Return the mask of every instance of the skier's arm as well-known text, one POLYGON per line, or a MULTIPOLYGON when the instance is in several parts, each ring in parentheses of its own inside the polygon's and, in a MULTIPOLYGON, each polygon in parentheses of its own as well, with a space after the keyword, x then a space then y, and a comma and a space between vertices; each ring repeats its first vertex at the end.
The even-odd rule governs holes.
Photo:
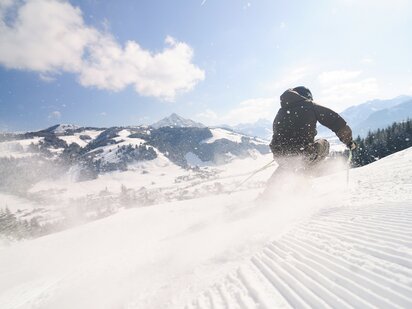
POLYGON ((342 143, 346 145, 350 145, 353 139, 352 136, 352 132, 351 128, 347 125, 345 120, 337 113, 330 109, 320 105, 314 104, 316 116, 318 121, 323 125, 327 127, 335 133, 342 143))
POLYGON ((273 126, 273 132, 272 139, 269 145, 270 149, 273 154, 275 154, 275 143, 276 145, 275 136, 278 134, 275 132, 275 128, 273 126))
POLYGON ((273 132, 272 139, 269 145, 271 151, 275 157, 278 153, 277 149, 276 151, 277 142, 277 138, 278 134, 277 130, 277 126, 279 115, 279 113, 278 113, 275 118, 273 124, 273 132))
POLYGON ((336 132, 336 134, 340 140, 340 141, 346 145, 350 145, 353 139, 352 136, 352 132, 351 128, 347 125, 345 125, 345 126, 338 130, 338 132, 336 132))

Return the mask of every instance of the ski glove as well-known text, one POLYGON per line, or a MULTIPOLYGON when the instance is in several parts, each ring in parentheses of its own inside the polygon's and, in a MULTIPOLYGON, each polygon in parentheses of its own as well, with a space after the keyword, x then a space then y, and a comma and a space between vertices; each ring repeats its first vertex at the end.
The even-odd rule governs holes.
POLYGON ((351 142, 347 144, 347 147, 351 150, 353 151, 354 150, 357 148, 357 144, 352 140, 351 142))
POLYGON ((351 128, 347 125, 345 125, 345 126, 338 130, 336 133, 340 141, 346 145, 350 145, 352 142, 353 141, 352 132, 351 128))

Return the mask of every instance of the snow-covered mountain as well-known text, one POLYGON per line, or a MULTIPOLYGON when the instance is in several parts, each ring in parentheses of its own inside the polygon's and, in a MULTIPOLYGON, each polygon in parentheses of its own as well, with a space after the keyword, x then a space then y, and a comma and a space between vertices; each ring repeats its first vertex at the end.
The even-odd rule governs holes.
POLYGON ((144 126, 126 127, 112 127, 107 129, 91 128, 82 128, 75 126, 57 125, 44 130, 5 136, 0 144, 0 157, 10 157, 19 158, 36 156, 62 163, 68 166, 77 166, 78 171, 85 171, 79 174, 80 179, 94 177, 102 173, 118 170, 127 170, 128 166, 137 162, 153 160, 162 157, 181 167, 227 163, 234 158, 241 158, 251 156, 256 152, 264 154, 269 151, 265 141, 240 134, 229 130, 218 128, 180 127, 168 126, 157 128, 144 126))
MULTIPOLYGON (((150 178, 165 189, 158 195, 160 202, 157 206, 121 210, 109 217, 81 225, 61 232, 3 247, 0 256, 0 308, 16 308, 243 308, 410 308, 412 304, 412 261, 411 220, 412 149, 410 148, 364 167, 350 170, 348 186, 346 171, 315 179, 289 179, 286 183, 290 186, 273 192, 273 199, 266 203, 256 204, 252 202, 260 192, 274 168, 262 172, 241 188, 236 187, 247 175, 270 160, 270 156, 231 162, 214 178, 193 178, 193 172, 164 166, 163 173, 150 178), (171 185, 183 195, 194 194, 190 200, 168 200, 171 185), (199 193, 208 191, 209 195, 203 196, 199 193), (226 194, 235 188, 234 194, 226 194)), ((90 182, 69 184, 43 183, 32 189, 36 192, 57 190, 58 201, 71 196, 71 208, 81 200, 74 201, 72 196, 106 186, 96 197, 95 204, 111 203, 113 188, 129 179, 121 190, 124 199, 133 197, 128 190, 142 185, 142 178, 151 175, 135 172, 107 174, 90 182)), ((93 205, 93 200, 89 199, 87 205, 93 205)), ((15 203, 23 204, 22 199, 15 203)))
POLYGON ((79 152, 80 156, 93 159, 93 164, 100 161, 99 165, 110 165, 109 169, 126 169, 125 165, 134 161, 154 159, 159 156, 163 156, 175 164, 184 167, 195 165, 194 160, 200 164, 216 164, 230 161, 234 157, 246 157, 252 155, 255 150, 262 153, 268 153, 268 147, 264 141, 236 133, 228 130, 215 128, 183 127, 173 127, 169 126, 157 128, 144 127, 113 127, 104 131, 79 152))
POLYGON ((399 122, 404 121, 408 119, 412 119, 412 98, 409 100, 389 108, 382 109, 374 112, 367 117, 364 121, 354 126, 354 132, 359 135, 364 136, 369 132, 380 128, 384 128, 390 125, 394 122, 399 122))
MULTIPOLYGON (((407 119, 408 118, 412 118, 412 97, 408 96, 400 96, 387 100, 374 100, 366 102, 362 104, 350 107, 341 113, 342 117, 347 121, 352 128, 355 136, 359 135, 363 137, 370 131, 385 128, 395 122, 399 122, 407 119)), ((318 131, 319 135, 324 136, 329 136, 333 133, 326 128, 319 126, 318 131)))
POLYGON ((379 111, 384 110, 390 109, 408 101, 412 101, 412 97, 403 95, 404 96, 399 96, 392 99, 382 100, 377 100, 379 99, 368 101, 364 103, 350 107, 344 110, 341 114, 344 118, 349 120, 352 126, 357 126, 363 123, 367 119, 374 113, 379 111))
POLYGON ((187 127, 193 127, 202 128, 206 127, 206 126, 200 123, 192 121, 192 120, 184 118, 180 116, 175 113, 173 113, 169 116, 164 118, 157 122, 152 124, 151 127, 155 128, 156 129, 163 127, 174 127, 178 128, 187 127))
MULTIPOLYGON (((223 128, 169 127, 156 128, 145 126, 98 128, 70 126, 56 132, 57 125, 41 131, 15 134, 11 133, 0 135, 0 226, 2 215, 1 210, 7 208, 11 209, 10 220, 22 220, 20 228, 16 222, 6 224, 16 227, 13 233, 33 231, 35 235, 42 235, 75 224, 81 216, 81 221, 87 221, 112 214, 120 208, 151 205, 159 202, 180 199, 190 199, 196 196, 212 192, 222 192, 221 184, 208 184, 203 187, 198 185, 208 179, 215 179, 222 171, 224 167, 240 160, 257 160, 269 152, 266 141, 250 137, 223 128), (190 187, 183 191, 181 186, 190 187)), ((0 227, 0 242, 3 234, 0 227)))
POLYGON ((57 124, 44 130, 44 131, 57 134, 61 134, 62 135, 68 132, 73 131, 74 131, 80 128, 79 126, 71 124, 57 124))
MULTIPOLYGON (((364 136, 371 130, 375 130, 379 128, 383 129, 395 122, 406 120, 408 118, 412 118, 412 97, 408 96, 399 96, 395 98, 387 100, 373 100, 357 105, 348 108, 340 113, 352 128, 355 136, 359 135, 364 136)), ((223 126, 239 132, 252 136, 256 136, 266 140, 270 140, 272 133, 272 121, 261 119, 254 123, 246 123, 233 126, 223 126)), ((318 127, 318 136, 333 138, 334 134, 328 129, 320 125, 318 127)))

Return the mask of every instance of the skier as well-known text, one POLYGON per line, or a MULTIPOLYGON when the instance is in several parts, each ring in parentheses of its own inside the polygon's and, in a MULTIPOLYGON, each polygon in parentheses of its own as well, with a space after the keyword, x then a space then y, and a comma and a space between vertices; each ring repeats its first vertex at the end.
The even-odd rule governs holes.
POLYGON ((352 131, 344 119, 332 110, 323 106, 316 104, 313 100, 312 94, 308 88, 301 86, 285 91, 281 96, 280 108, 273 122, 273 135, 272 140, 269 146, 279 166, 269 181, 269 184, 273 183, 275 179, 279 179, 284 171, 312 171, 314 167, 328 155, 329 151, 329 144, 327 140, 323 139, 314 140, 317 133, 316 128, 317 122, 327 127, 335 133, 340 140, 351 150, 355 149, 356 145, 352 137, 352 131))

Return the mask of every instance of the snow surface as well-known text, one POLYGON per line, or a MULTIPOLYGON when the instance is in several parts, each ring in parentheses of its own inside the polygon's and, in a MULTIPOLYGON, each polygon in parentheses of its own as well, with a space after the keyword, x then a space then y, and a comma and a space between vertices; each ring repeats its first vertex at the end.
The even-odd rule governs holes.
POLYGON ((37 207, 39 206, 35 203, 27 199, 8 194, 0 193, 0 208, 3 209, 7 208, 13 213, 22 211, 29 211, 33 210, 37 205, 37 207))
POLYGON ((33 155, 34 154, 29 151, 29 147, 31 144, 36 145, 45 138, 41 137, 33 137, 35 138, 27 139, 17 140, 2 142, 0 144, 0 157, 12 157, 16 158, 29 157, 33 155))
POLYGON ((258 145, 265 144, 269 144, 268 140, 265 140, 257 137, 253 137, 255 138, 250 139, 250 143, 258 145))
POLYGON ((94 130, 83 130, 85 131, 75 133, 72 135, 58 136, 58 138, 64 140, 69 145, 73 143, 77 143, 79 146, 84 147, 91 141, 97 137, 102 131, 94 130), (82 135, 86 135, 90 136, 91 140, 83 140, 79 137, 82 135))
POLYGON ((53 131, 54 133, 59 134, 63 134, 68 130, 75 130, 80 128, 79 126, 71 124, 59 124, 53 131))
MULTIPOLYGON (((131 133, 130 130, 124 129, 118 132, 117 137, 113 138, 117 143, 112 145, 106 145, 92 150, 93 153, 97 151, 102 150, 104 151, 96 156, 96 160, 101 159, 106 162, 116 163, 120 161, 119 157, 116 153, 116 151, 119 147, 131 145, 132 146, 138 146, 147 142, 143 139, 137 138, 130 138, 131 133)), ((154 149, 158 154, 159 152, 155 148, 154 149)))
POLYGON ((158 156, 155 160, 144 161, 129 165, 127 171, 121 172, 116 171, 99 175, 97 179, 79 182, 73 182, 73 179, 76 179, 76 172, 74 169, 72 174, 66 175, 57 180, 47 180, 39 182, 32 187, 29 192, 34 193, 48 192, 49 195, 56 194, 56 198, 59 197, 61 201, 68 201, 72 198, 78 198, 93 194, 97 194, 103 190, 107 190, 113 193, 119 193, 121 189, 121 184, 129 188, 133 188, 137 189, 141 187, 146 186, 153 188, 165 186, 172 186, 176 177, 188 174, 185 170, 169 161, 164 155, 158 152, 158 156))
MULTIPOLYGON (((310 308, 340 307, 379 308, 412 308, 412 226, 412 147, 364 167, 350 170, 349 184, 346 188, 346 171, 314 179, 296 179, 292 182, 285 180, 290 187, 277 192, 269 203, 252 203, 262 189, 247 189, 247 185, 232 194, 223 194, 183 201, 176 201, 149 207, 128 209, 106 218, 33 240, 18 243, 0 249, 0 308, 179 308, 310 308)), ((227 186, 232 187, 245 177, 246 172, 261 167, 262 162, 268 163, 269 156, 262 156, 253 161, 236 161, 222 174, 222 181, 228 181, 227 186)), ((265 182, 273 169, 257 174, 252 183, 265 182)), ((170 173, 183 172, 170 165, 170 173)))
POLYGON ((241 139, 243 135, 220 128, 211 128, 210 130, 213 136, 203 141, 203 143, 212 143, 216 141, 216 140, 225 139, 232 141, 236 143, 241 143, 241 139))

